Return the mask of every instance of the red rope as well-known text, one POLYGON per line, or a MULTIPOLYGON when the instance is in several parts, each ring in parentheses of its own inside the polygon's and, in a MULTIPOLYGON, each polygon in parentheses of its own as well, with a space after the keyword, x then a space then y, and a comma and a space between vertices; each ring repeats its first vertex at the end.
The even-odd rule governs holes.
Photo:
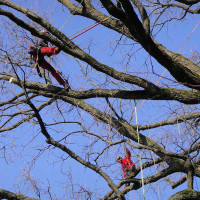
POLYGON ((91 27, 80 33, 72 38, 70 39, 72 40, 83 34, 88 31, 100 24, 108 19, 108 17, 106 18, 101 21, 97 23, 91 27))

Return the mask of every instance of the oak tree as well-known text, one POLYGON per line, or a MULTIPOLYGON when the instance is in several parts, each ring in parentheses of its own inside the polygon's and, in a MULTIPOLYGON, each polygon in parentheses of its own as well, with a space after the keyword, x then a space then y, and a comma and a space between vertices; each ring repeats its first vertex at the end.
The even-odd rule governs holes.
MULTIPOLYGON (((184 55, 166 47, 170 44, 170 39, 161 40, 161 36, 166 37, 166 26, 169 32, 174 30, 169 24, 179 25, 198 17, 200 0, 153 1, 149 0, 65 0, 45 1, 46 5, 36 4, 30 4, 26 1, 18 1, 0 0, 1 29, 0 66, 0 82, 1 86, 0 111, 0 130, 2 138, 15 138, 10 142, 2 142, 0 147, 3 160, 8 160, 9 155, 8 151, 14 150, 21 155, 18 151, 19 145, 13 145, 13 141, 17 139, 17 143, 21 144, 20 148, 27 148, 23 141, 29 141, 33 147, 31 161, 29 167, 33 168, 32 163, 45 152, 50 152, 58 157, 60 162, 66 167, 67 160, 74 161, 74 169, 70 171, 71 176, 78 173, 79 168, 88 169, 88 174, 98 174, 98 178, 107 183, 100 192, 96 190, 103 185, 98 185, 93 190, 88 186, 71 180, 72 193, 63 194, 63 198, 92 199, 127 199, 127 193, 155 184, 163 181, 173 189, 187 182, 186 190, 176 194, 176 199, 183 199, 185 195, 189 199, 200 198, 194 182, 200 177, 199 139, 199 118, 198 105, 200 101, 200 80, 199 53, 195 50, 190 54, 184 55), (33 44, 37 37, 48 40, 53 46, 59 47, 62 51, 59 56, 52 58, 51 62, 62 71, 69 73, 70 91, 65 91, 62 86, 57 86, 54 79, 47 72, 43 72, 43 78, 39 77, 30 62, 29 45, 33 44), (73 39, 61 26, 62 12, 71 13, 73 22, 76 29, 80 24, 80 20, 84 24, 95 23, 99 25, 93 29, 91 41, 85 34, 79 41, 73 39), (120 167, 115 161, 116 155, 124 153, 124 143, 131 151, 133 160, 136 164, 136 170, 130 178, 122 180, 120 167), (168 71, 159 84, 155 82, 162 75, 162 70, 168 71), (59 21, 51 19, 51 13, 55 13, 59 21), (40 32, 41 28, 49 31, 48 35, 40 32), (147 106, 140 107, 144 99, 147 106), (106 36, 111 41, 108 45, 106 36), (96 33, 102 30, 102 35, 96 33), (52 7, 53 11, 47 10, 52 7)), ((30 198, 28 194, 8 190, 4 188, 0 188, 0 199, 41 199, 45 198, 56 199, 46 186, 46 192, 42 193, 37 184, 31 177, 31 170, 25 174, 35 193, 35 198, 30 198)))

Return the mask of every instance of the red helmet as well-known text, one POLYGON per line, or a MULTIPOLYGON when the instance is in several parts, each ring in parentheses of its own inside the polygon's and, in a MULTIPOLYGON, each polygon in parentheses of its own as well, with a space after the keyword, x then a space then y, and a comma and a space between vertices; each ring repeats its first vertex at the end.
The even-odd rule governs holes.
POLYGON ((40 32, 48 34, 49 32, 46 30, 41 30, 40 32))

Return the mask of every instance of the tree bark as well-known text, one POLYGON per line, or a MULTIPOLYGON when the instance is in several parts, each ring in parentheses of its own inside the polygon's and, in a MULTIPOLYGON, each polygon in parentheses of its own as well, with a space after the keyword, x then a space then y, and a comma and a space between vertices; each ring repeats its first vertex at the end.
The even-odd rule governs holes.
POLYGON ((21 194, 13 193, 9 191, 1 189, 0 190, 0 199, 15 200, 39 200, 37 199, 28 197, 21 194))
POLYGON ((187 189, 189 190, 193 190, 193 185, 194 173, 194 169, 191 162, 189 158, 186 160, 186 161, 185 165, 188 171, 187 174, 187 189))
POLYGON ((200 199, 200 192, 193 190, 184 190, 182 191, 177 193, 170 197, 168 200, 196 200, 200 199))

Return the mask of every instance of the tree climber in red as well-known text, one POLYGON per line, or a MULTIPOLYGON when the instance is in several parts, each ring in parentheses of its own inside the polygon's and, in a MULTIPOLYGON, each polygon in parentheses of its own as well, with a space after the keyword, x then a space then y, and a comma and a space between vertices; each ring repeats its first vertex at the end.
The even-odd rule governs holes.
POLYGON ((129 150, 129 148, 128 150, 125 146, 126 154, 124 158, 123 158, 120 156, 119 155, 116 159, 116 162, 121 163, 123 173, 124 179, 131 175, 135 170, 135 165, 131 159, 131 154, 129 150))
MULTIPOLYGON (((42 77, 41 73, 40 73, 38 65, 42 68, 47 70, 51 72, 52 76, 57 80, 60 85, 63 85, 66 90, 70 88, 67 80, 62 78, 59 72, 52 67, 44 58, 45 54, 46 55, 49 57, 52 55, 57 55, 60 51, 61 50, 57 47, 53 46, 54 47, 49 47, 48 41, 47 41, 43 39, 39 38, 37 46, 35 46, 31 45, 30 48, 29 55, 30 53, 33 59, 36 64, 36 66, 39 76, 42 77)), ((49 31, 43 30, 41 32, 46 34, 50 34, 47 32, 49 31)))

